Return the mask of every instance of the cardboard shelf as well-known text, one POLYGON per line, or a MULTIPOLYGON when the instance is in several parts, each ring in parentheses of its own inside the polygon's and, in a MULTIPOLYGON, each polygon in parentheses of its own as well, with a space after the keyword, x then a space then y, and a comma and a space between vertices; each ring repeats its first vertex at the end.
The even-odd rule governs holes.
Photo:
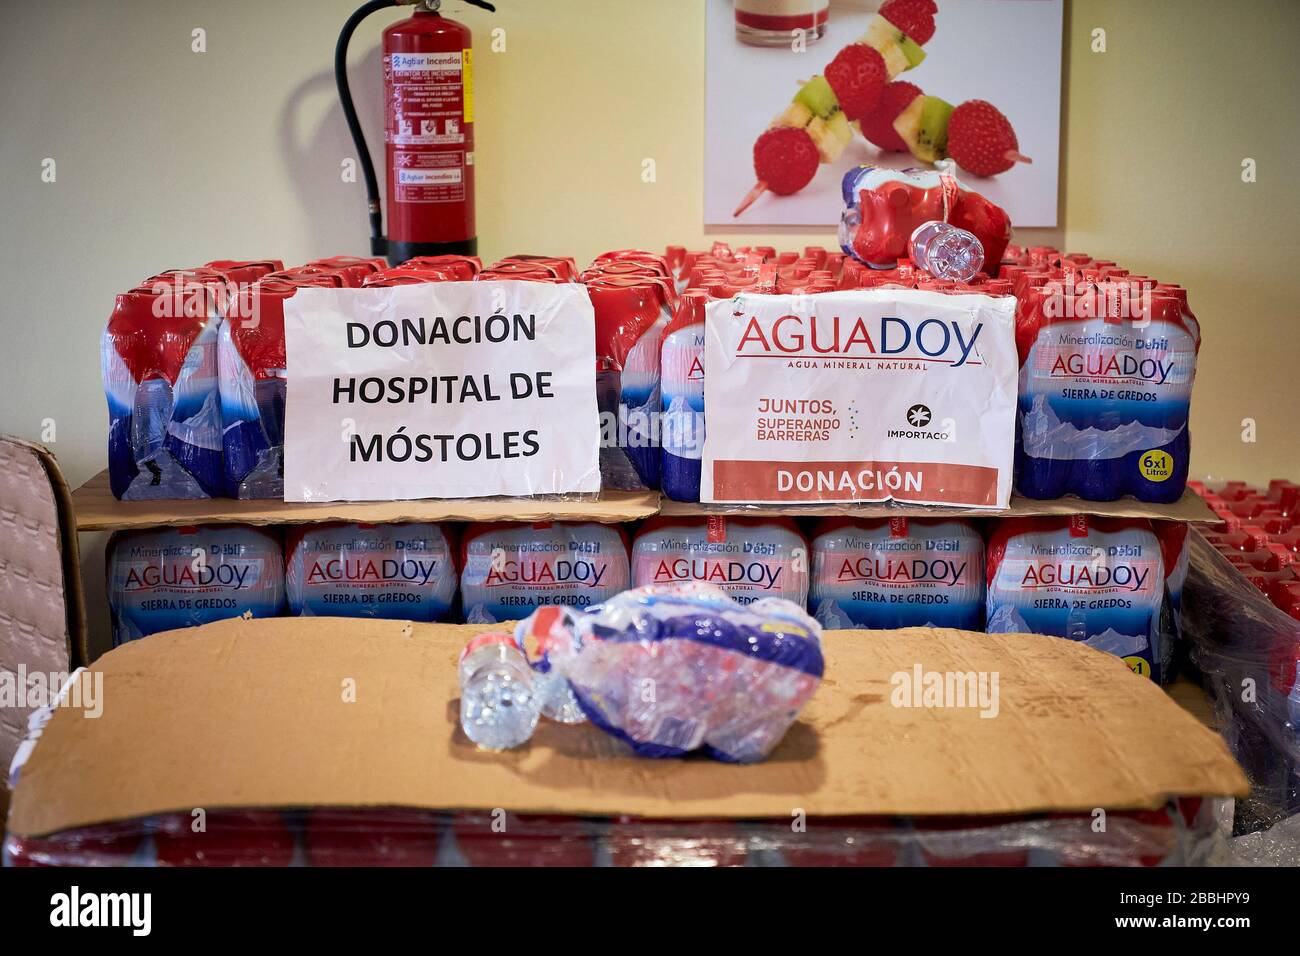
POLYGON ((1051 500, 1036 500, 1013 495, 1008 509, 997 510, 894 504, 843 504, 759 505, 691 503, 663 499, 658 513, 665 516, 762 515, 799 517, 844 516, 863 518, 902 517, 975 517, 1064 516, 1079 514, 1109 517, 1158 519, 1194 523, 1219 521, 1217 517, 1199 496, 1187 490, 1179 501, 1166 505, 1148 503, 1129 498, 1108 502, 1089 501, 1072 496, 1051 500))
POLYGON ((430 499, 372 502, 291 503, 273 500, 242 500, 223 498, 192 500, 118 501, 111 493, 106 469, 75 490, 71 496, 78 531, 105 531, 164 526, 242 523, 256 525, 278 525, 344 521, 372 523, 509 520, 526 522, 567 520, 618 523, 645 518, 658 512, 659 493, 606 491, 596 500, 567 500, 526 498, 430 499))
POLYGON ((657 515, 688 517, 712 515, 898 517, 975 517, 1060 516, 1080 513, 1099 516, 1159 519, 1195 523, 1219 520, 1200 497, 1189 490, 1174 504, 1154 505, 1129 498, 1111 502, 1096 502, 1070 497, 1044 502, 1013 496, 1008 510, 971 509, 891 504, 736 505, 675 502, 654 492, 605 491, 595 500, 521 498, 430 499, 372 502, 291 503, 272 500, 203 499, 119 502, 110 492, 107 471, 103 471, 75 490, 71 495, 78 530, 89 532, 165 526, 243 523, 257 525, 274 525, 344 521, 386 523, 409 521, 586 521, 617 524, 657 515))
POLYGON ((317 617, 221 621, 125 643, 95 662, 114 701, 97 720, 84 720, 76 707, 57 707, 15 789, 9 831, 26 836, 195 807, 398 806, 436 810, 502 807, 521 813, 715 819, 788 818, 792 806, 814 815, 893 816, 1010 814, 1154 808, 1173 796, 1244 796, 1250 787, 1222 738, 1115 657, 1071 641, 1030 634, 981 634, 932 628, 824 632, 826 678, 767 761, 751 764, 639 758, 592 725, 542 722, 527 746, 494 755, 475 748, 459 727, 456 654, 483 626, 317 617), (890 705, 901 675, 919 674, 922 660, 929 672, 999 674, 998 719, 984 720, 970 708, 890 705), (371 690, 340 707, 337 687, 344 676, 371 690), (1134 740, 1159 742, 1138 753, 1134 740))

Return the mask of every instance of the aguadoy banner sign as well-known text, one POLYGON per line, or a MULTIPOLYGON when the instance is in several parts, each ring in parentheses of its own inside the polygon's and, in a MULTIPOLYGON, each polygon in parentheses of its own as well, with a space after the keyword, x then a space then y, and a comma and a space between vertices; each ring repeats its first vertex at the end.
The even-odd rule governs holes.
POLYGON ((876 289, 807 296, 743 294, 707 305, 705 329, 705 406, 707 418, 700 497, 707 502, 898 502, 1001 509, 1009 503, 1013 461, 1018 370, 1013 297, 876 289))

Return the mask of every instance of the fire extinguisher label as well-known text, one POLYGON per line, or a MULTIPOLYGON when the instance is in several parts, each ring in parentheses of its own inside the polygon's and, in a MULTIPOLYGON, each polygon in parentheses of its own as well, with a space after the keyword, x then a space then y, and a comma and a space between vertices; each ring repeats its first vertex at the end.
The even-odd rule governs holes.
POLYGON ((472 53, 472 49, 462 49, 463 97, 463 110, 464 122, 468 124, 474 122, 473 113, 472 53))
POLYGON ((466 197, 466 164, 467 126, 472 115, 468 51, 419 53, 393 53, 383 57, 389 95, 385 128, 386 139, 394 148, 394 199, 399 202, 431 203, 462 202, 466 197))
POLYGON ((451 169, 404 169, 398 170, 398 184, 406 186, 452 186, 459 185, 462 181, 462 171, 458 168, 451 169))
POLYGON ((441 52, 439 53, 395 53, 390 55, 391 67, 394 72, 401 74, 445 72, 459 73, 462 68, 462 56, 454 52, 441 52))

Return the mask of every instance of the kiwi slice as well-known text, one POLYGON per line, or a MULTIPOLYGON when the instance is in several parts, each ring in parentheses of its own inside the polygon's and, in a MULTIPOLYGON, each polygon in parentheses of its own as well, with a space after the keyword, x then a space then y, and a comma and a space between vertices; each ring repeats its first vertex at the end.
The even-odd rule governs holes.
POLYGON ((828 127, 832 134, 844 144, 846 145, 852 141, 853 134, 853 130, 845 114, 841 111, 835 113, 827 122, 828 127))
POLYGON ((923 94, 917 96, 894 120, 893 126, 915 157, 927 162, 935 162, 946 157, 948 121, 954 107, 940 98, 923 94))
POLYGON ((900 30, 882 16, 875 14, 869 23, 868 30, 858 41, 874 48, 881 54, 891 80, 899 74, 914 67, 926 54, 900 30))
POLYGON ((802 104, 808 108, 814 116, 819 116, 826 120, 840 109, 837 99, 830 85, 823 76, 817 75, 805 83, 795 95, 794 101, 802 104))
POLYGON ((910 38, 905 35, 900 33, 900 37, 898 44, 909 65, 909 69, 917 66, 924 60, 926 55, 923 49, 910 38))

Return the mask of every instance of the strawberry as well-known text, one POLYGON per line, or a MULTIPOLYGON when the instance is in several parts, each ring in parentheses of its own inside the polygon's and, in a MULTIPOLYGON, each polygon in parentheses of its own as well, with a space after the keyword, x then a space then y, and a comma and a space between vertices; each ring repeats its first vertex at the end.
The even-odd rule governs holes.
POLYGON ((825 77, 849 121, 859 120, 874 108, 888 80, 888 74, 883 57, 876 49, 865 44, 855 43, 842 48, 825 70, 825 77))
POLYGON ((882 150, 889 152, 907 152, 909 147, 893 127, 893 121, 904 108, 917 96, 922 95, 922 90, 915 85, 904 81, 895 81, 886 85, 874 109, 861 119, 861 131, 865 138, 882 150))
POLYGON ((1018 139, 1008 119, 994 105, 982 100, 970 100, 956 107, 949 118, 947 148, 949 156, 970 173, 980 176, 992 176, 1010 169, 1017 162, 1032 161, 1018 152, 1018 139))
POLYGON ((878 10, 879 14, 919 45, 924 45, 934 35, 935 29, 934 16, 938 11, 937 5, 931 0, 887 0, 878 10))
POLYGON ((766 131, 759 137, 754 146, 754 164, 757 177, 772 192, 779 195, 788 195, 799 191, 809 183, 817 171, 819 160, 819 153, 810 135, 803 128, 787 127, 778 127, 766 131))

